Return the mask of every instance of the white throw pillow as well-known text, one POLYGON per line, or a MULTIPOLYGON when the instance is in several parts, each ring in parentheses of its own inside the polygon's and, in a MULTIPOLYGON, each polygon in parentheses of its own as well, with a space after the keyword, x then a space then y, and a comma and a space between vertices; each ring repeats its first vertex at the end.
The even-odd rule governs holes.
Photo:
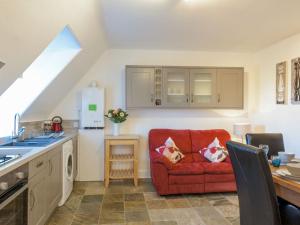
POLYGON ((217 137, 216 137, 211 144, 209 144, 207 148, 204 148, 198 152, 201 154, 207 159, 212 162, 216 163, 224 161, 228 155, 228 153, 226 149, 222 146, 221 147, 220 142, 217 137))
POLYGON ((155 149, 157 152, 161 154, 167 158, 168 158, 168 160, 174 164, 181 160, 184 156, 179 150, 179 149, 176 145, 172 138, 169 137, 165 142, 165 144, 164 145, 159 147, 155 149))

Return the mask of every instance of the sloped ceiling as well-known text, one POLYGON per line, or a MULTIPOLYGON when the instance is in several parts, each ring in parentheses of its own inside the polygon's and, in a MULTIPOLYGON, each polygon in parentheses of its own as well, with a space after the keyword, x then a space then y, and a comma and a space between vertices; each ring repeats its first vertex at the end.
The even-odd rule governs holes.
POLYGON ((107 48, 188 50, 207 51, 242 52, 254 52, 273 43, 300 32, 300 0, 294 0, 285 1, 279 0, 143 0, 25 0, 0 0, 0 61, 7 63, 0 69, 0 94, 7 89, 10 85, 34 60, 50 42, 65 26, 69 25, 81 44, 83 50, 79 54, 45 90, 23 115, 23 120, 37 120, 47 118, 53 110, 66 95, 69 91, 86 73, 107 48))
POLYGON ((76 57, 62 72, 45 90, 23 115, 23 120, 38 119, 45 119, 52 110, 64 96, 68 93, 69 89, 84 75, 91 66, 107 48, 106 37, 103 28, 101 13, 101 6, 99 0, 90 0, 86 1, 78 0, 29 0, 25 1, 17 0, 0 0, 0 28, 1 32, 0 39, 0 61, 4 61, 6 64, 0 71, 0 94, 7 89, 10 85, 35 59, 61 30, 68 24, 81 44, 82 50, 76 57))
POLYGON ((300 15, 299 11, 300 5, 300 0, 290 0, 288 1, 276 0, 165 0, 102 0, 105 26, 109 39, 110 46, 114 48, 168 49, 175 50, 225 51, 236 52, 253 52, 272 44, 296 33, 300 32, 300 15))

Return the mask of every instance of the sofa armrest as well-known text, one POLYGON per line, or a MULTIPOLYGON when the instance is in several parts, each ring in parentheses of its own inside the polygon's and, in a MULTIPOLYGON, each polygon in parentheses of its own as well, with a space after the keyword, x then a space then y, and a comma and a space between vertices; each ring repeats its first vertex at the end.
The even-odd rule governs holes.
POLYGON ((150 151, 150 159, 152 163, 158 163, 163 164, 166 168, 170 170, 171 169, 172 169, 173 164, 164 156, 159 153, 155 151, 150 151))

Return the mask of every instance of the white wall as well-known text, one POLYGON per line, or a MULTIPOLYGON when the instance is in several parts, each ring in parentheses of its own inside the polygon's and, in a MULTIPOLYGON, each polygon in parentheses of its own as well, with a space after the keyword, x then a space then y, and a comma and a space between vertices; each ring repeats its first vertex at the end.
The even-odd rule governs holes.
POLYGON ((286 151, 295 152, 300 157, 300 131, 299 133, 300 125, 300 105, 291 105, 291 59, 298 57, 300 57, 300 34, 291 37, 260 51, 255 55, 256 63, 259 68, 259 73, 257 87, 252 91, 258 92, 259 97, 257 111, 249 116, 254 124, 260 124, 265 126, 266 132, 280 132, 284 134, 284 138, 286 151), (287 61, 288 73, 288 105, 276 105, 276 64, 283 61, 287 61))
MULTIPOLYGON (((209 66, 228 66, 245 67, 246 76, 245 93, 245 99, 246 105, 245 110, 165 110, 129 110, 129 120, 122 124, 121 133, 135 133, 142 136, 140 156, 140 164, 139 168, 141 177, 149 177, 148 143, 147 136, 150 129, 155 128, 200 129, 224 128, 230 131, 234 122, 248 121, 248 112, 254 111, 256 99, 254 95, 248 95, 248 90, 255 86, 255 76, 256 70, 253 66, 253 60, 252 55, 245 54, 202 52, 159 51, 151 50, 110 50, 103 54, 96 63, 82 79, 77 84, 61 102, 52 113, 52 115, 58 114, 67 119, 78 119, 77 106, 77 96, 81 89, 87 86, 93 80, 97 80, 99 85, 106 89, 106 109, 113 107, 125 107, 125 65, 152 65, 209 66)), ((110 134, 111 126, 107 120, 105 132, 110 134)))

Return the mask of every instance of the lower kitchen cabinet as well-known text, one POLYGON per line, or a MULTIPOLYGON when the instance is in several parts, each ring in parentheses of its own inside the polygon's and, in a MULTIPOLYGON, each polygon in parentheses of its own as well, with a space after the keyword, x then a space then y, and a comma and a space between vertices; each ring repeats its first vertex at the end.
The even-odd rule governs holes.
POLYGON ((53 149, 48 152, 29 162, 28 202, 28 225, 44 225, 47 221, 57 206, 62 196, 62 144, 53 149))
POLYGON ((47 219, 47 207, 46 203, 47 195, 47 191, 49 190, 46 185, 47 185, 47 173, 48 171, 46 166, 42 166, 41 169, 38 174, 33 177, 29 182, 28 195, 28 225, 44 225, 47 219))
POLYGON ((47 190, 46 199, 47 209, 46 207, 48 217, 49 217, 57 206, 62 196, 62 146, 58 146, 50 152, 48 154, 49 156, 47 169, 48 171, 46 183, 47 183, 47 190))

